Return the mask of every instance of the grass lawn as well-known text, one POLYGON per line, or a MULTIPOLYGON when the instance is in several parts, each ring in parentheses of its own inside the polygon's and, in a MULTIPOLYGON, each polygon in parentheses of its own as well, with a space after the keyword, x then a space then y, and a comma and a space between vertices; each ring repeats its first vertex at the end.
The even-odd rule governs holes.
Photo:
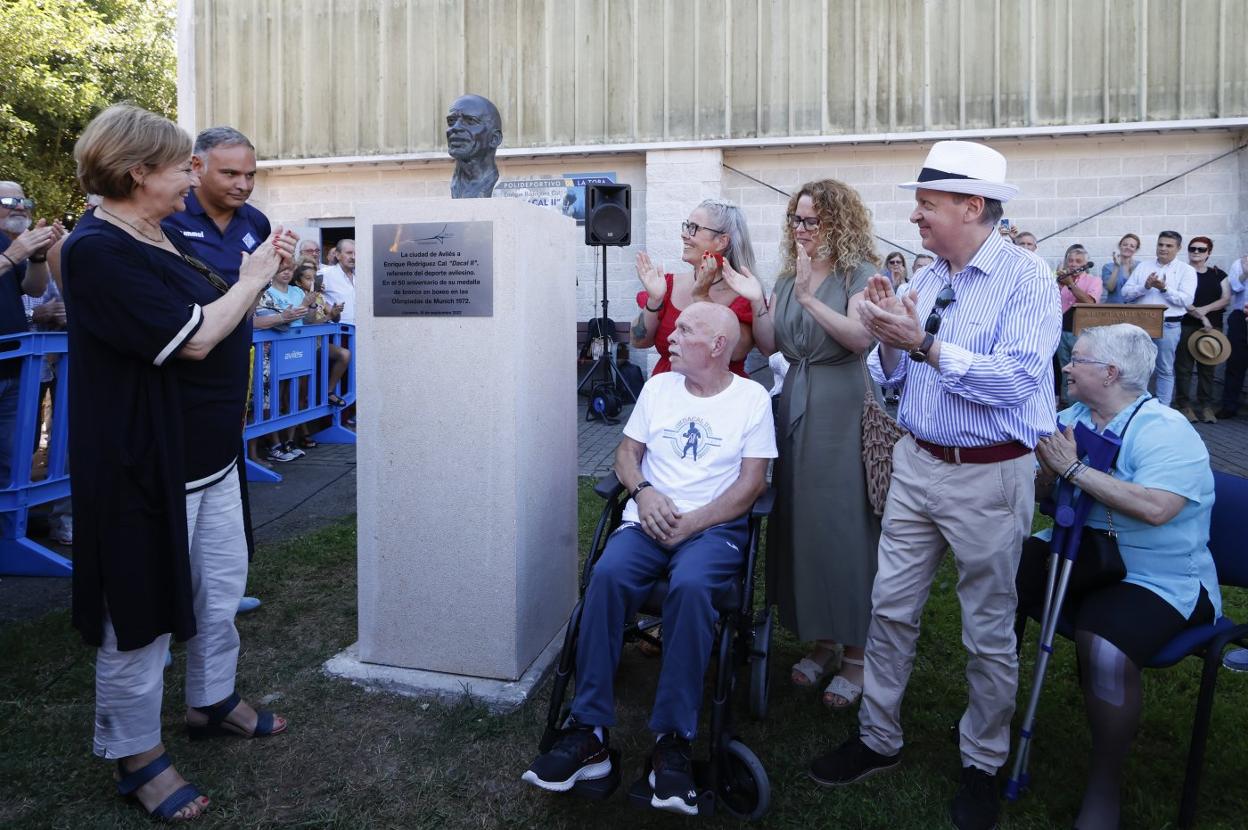
MULTIPOLYGON (((243 642, 238 690, 291 718, 290 733, 269 741, 221 740, 189 744, 181 730, 183 649, 174 647, 175 665, 166 675, 165 742, 180 770, 211 797, 214 803, 197 828, 306 827, 675 827, 680 819, 628 807, 621 791, 601 805, 540 793, 519 782, 543 728, 548 686, 525 708, 497 717, 468 701, 447 705, 366 692, 320 672, 322 662, 356 640, 355 524, 345 523, 260 552, 248 591, 266 599, 264 609, 239 621, 243 642)), ((826 712, 815 693, 796 689, 787 682, 788 667, 803 654, 802 645, 782 634, 772 649, 772 707, 767 721, 755 724, 742 711, 740 737, 764 760, 773 785, 773 804, 764 827, 944 828, 960 762, 950 734, 965 704, 966 687, 953 568, 944 564, 923 617, 924 631, 904 710, 908 742, 901 768, 849 789, 823 790, 805 778, 806 763, 856 728, 855 714, 826 712)), ((44 828, 149 827, 149 819, 114 796, 109 767, 90 755, 93 713, 93 654, 70 628, 67 612, 0 629, 0 827, 44 828)), ((1173 827, 1198 679, 1198 665, 1191 660, 1178 669, 1145 673, 1145 715, 1130 764, 1124 802, 1124 827, 1173 827)), ((1005 810, 1005 828, 1071 827, 1087 765, 1088 740, 1070 643, 1062 642, 1045 690, 1032 766, 1034 792, 1005 810)), ((1241 828, 1246 810, 1248 676, 1222 672, 1198 816, 1199 827, 1241 828)), ((612 741, 624 752, 625 786, 637 776, 651 740, 645 729, 658 664, 628 648, 619 678, 620 722, 612 741)), ((580 504, 583 547, 598 512, 598 501, 583 479, 580 504)), ((1035 625, 1029 631, 1018 708, 1025 704, 1034 652, 1035 625)), ((1248 618, 1248 598, 1234 591, 1225 604, 1232 617, 1248 618)))

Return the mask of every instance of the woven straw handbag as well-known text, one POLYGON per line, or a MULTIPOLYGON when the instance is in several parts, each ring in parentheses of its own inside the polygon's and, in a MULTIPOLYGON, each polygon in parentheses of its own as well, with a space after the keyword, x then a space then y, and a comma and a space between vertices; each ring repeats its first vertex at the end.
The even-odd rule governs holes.
POLYGON ((861 427, 862 433, 862 456, 869 500, 875 515, 882 517, 892 476, 892 455, 894 446, 905 434, 905 430, 885 410, 878 402, 873 392, 874 383, 866 367, 865 359, 861 359, 865 388, 861 427))

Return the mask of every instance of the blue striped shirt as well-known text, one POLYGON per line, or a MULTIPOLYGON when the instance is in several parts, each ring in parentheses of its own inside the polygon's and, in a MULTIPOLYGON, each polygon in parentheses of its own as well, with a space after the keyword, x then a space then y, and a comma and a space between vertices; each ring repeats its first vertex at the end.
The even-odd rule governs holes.
MULTIPOLYGON (((1053 433, 1056 423, 1052 360, 1062 329, 1058 286, 1047 264, 1038 255, 1010 243, 993 230, 964 269, 951 277, 956 300, 945 309, 937 337, 940 342, 939 371, 930 364, 913 362, 903 353, 891 376, 883 375, 878 345, 867 358, 872 378, 886 387, 904 384, 898 421, 918 438, 943 446, 974 447, 1017 441, 1033 449, 1041 436, 1053 433)), ((948 260, 940 258, 913 279, 920 322, 927 320, 939 291, 950 281, 948 260)))

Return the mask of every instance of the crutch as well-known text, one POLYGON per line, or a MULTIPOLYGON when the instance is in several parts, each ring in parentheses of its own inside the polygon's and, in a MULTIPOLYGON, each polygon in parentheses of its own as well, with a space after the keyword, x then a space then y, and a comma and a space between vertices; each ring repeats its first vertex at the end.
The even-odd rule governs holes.
MULTIPOLYGON (((1029 784, 1027 768, 1035 718, 1041 691, 1072 569, 1077 556, 1082 528, 1095 500, 1081 492, 1075 497, 1073 484, 1059 478, 1054 504, 1042 506, 1042 511, 1053 515, 1054 522, 1040 639, 1029 702, 1020 731, 1019 745, 1013 773, 1007 784, 1006 795, 1009 800, 1016 801, 1029 784)), ((1110 431, 1099 434, 1080 423, 1075 426, 1077 454, 1090 468, 1106 473, 1112 466, 1122 443, 1119 437, 1110 431)))

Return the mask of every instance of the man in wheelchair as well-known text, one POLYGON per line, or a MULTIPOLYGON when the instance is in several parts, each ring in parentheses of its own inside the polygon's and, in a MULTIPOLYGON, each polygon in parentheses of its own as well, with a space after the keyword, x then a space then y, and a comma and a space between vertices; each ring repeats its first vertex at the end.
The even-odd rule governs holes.
POLYGON ((654 807, 692 816, 699 811, 691 757, 705 675, 713 647, 717 617, 713 598, 733 590, 747 550, 747 514, 753 502, 765 489, 767 461, 777 455, 770 399, 763 386, 730 373, 729 360, 739 337, 739 322, 725 306, 699 301, 684 309, 669 340, 672 371, 652 377, 643 388, 616 453, 615 473, 631 497, 601 557, 593 567, 585 596, 576 648, 576 681, 570 721, 549 751, 539 756, 521 778, 547 791, 566 792, 578 782, 611 775, 608 728, 615 725, 613 680, 621 653, 624 629, 660 578, 666 575, 670 586, 662 607, 664 648, 657 691, 649 725, 656 738, 649 779, 654 807))

